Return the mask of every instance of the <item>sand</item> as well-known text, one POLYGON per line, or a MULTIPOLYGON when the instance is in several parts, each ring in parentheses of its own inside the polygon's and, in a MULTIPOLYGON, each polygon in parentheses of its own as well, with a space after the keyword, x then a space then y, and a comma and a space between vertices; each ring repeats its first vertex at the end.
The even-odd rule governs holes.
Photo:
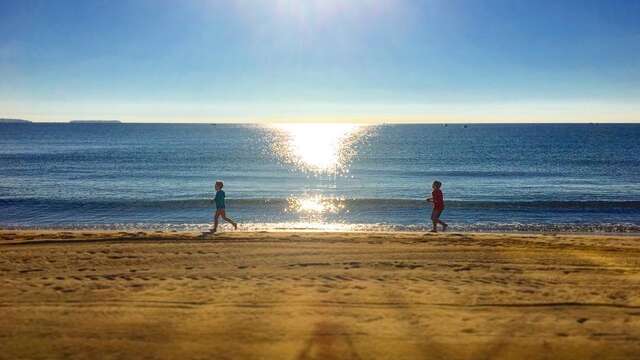
POLYGON ((193 233, 156 232, 16 231, 0 230, 0 359, 456 359, 640 359, 640 237, 620 236, 473 234, 269 232, 228 232, 204 239, 193 233))

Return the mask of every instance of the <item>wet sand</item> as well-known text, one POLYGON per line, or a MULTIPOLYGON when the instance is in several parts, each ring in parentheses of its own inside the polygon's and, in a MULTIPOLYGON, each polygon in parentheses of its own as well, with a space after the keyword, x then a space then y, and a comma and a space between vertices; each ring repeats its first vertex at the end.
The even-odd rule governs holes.
POLYGON ((640 236, 379 233, 229 232, 203 239, 196 233, 151 232, 41 231, 0 231, 0 359, 500 359, 640 359, 640 236))

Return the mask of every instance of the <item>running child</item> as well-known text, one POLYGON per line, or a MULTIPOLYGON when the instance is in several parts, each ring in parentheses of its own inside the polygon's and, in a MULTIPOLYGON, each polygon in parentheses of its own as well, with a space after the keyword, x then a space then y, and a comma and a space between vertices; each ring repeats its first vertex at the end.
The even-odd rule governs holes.
POLYGON ((214 226, 210 233, 215 233, 217 230, 219 217, 221 217, 226 221, 230 223, 234 226, 234 229, 237 229, 237 223, 232 220, 226 216, 225 207, 225 193, 222 189, 224 185, 222 181, 218 180, 215 184, 216 195, 215 196, 216 211, 214 217, 214 226))
POLYGON ((432 185, 432 197, 427 199, 427 203, 428 202, 432 203, 433 207, 431 218, 433 225, 431 232, 437 232, 437 224, 441 224, 443 228, 442 231, 446 231, 448 225, 444 222, 440 220, 440 216, 444 209, 444 199, 442 191, 440 189, 443 184, 439 181, 434 181, 432 185))

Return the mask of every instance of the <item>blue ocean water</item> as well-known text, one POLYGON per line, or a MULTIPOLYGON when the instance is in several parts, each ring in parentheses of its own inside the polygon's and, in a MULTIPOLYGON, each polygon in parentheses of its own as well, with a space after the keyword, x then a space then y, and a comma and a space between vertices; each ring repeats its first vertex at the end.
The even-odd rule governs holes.
POLYGON ((255 125, 164 124, 0 124, 0 228, 96 228, 205 229, 211 223, 215 180, 224 180, 228 214, 247 229, 425 230, 431 209, 424 199, 430 195, 432 180, 441 180, 447 206, 442 218, 455 230, 515 231, 639 232, 640 226, 640 125, 631 125, 396 125, 356 126, 328 125, 265 126, 255 125))

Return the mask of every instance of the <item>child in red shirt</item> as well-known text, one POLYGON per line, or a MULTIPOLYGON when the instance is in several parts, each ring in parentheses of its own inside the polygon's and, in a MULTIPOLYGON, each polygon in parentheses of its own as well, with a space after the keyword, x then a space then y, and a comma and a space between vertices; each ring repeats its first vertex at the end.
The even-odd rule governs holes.
POLYGON ((439 181, 434 181, 432 187, 432 197, 427 199, 427 202, 433 203, 433 208, 431 218, 433 225, 431 232, 437 232, 437 224, 441 224, 443 227, 443 231, 446 231, 448 225, 440 220, 440 216, 444 208, 444 199, 442 191, 440 189, 443 184, 439 181))

